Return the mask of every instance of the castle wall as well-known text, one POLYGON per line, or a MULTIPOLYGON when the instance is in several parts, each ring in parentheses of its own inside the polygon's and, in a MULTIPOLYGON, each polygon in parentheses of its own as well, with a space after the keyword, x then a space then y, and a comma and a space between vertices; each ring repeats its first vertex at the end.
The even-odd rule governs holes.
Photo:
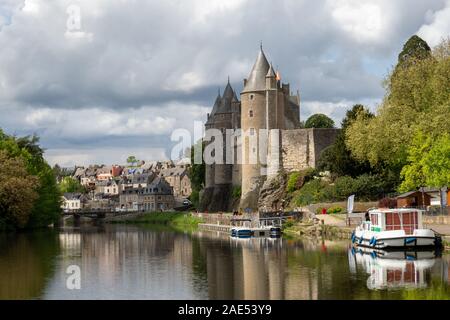
POLYGON ((287 172, 302 170, 309 168, 315 168, 320 157, 321 152, 335 141, 336 137, 340 130, 341 129, 297 129, 293 130, 281 130, 282 166, 287 172))

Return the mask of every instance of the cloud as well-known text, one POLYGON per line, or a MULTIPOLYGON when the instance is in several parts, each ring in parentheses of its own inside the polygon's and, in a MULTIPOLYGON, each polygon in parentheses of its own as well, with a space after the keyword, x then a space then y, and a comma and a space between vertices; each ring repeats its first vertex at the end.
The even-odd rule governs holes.
POLYGON ((38 133, 48 153, 80 148, 99 157, 103 149, 126 146, 128 150, 141 147, 161 149, 170 154, 170 132, 175 128, 186 128, 191 131, 194 120, 203 120, 212 107, 218 88, 224 88, 227 76, 238 93, 253 64, 261 40, 269 59, 281 73, 284 82, 290 82, 292 91, 299 89, 302 100, 302 117, 329 107, 337 122, 352 103, 380 101, 384 93, 380 82, 394 63, 404 42, 413 34, 417 33, 433 44, 448 32, 449 0, 401 0, 395 1, 379 0, 368 3, 354 0, 320 1, 286 0, 281 3, 267 0, 231 0, 151 1, 28 0, 24 1, 2 0, 0 7, 0 126, 10 133, 23 134, 38 133))
POLYGON ((431 18, 431 22, 421 27, 418 32, 418 35, 422 37, 427 41, 430 46, 436 46, 442 39, 447 38, 450 34, 450 1, 447 1, 447 6, 441 10, 430 14, 431 18))

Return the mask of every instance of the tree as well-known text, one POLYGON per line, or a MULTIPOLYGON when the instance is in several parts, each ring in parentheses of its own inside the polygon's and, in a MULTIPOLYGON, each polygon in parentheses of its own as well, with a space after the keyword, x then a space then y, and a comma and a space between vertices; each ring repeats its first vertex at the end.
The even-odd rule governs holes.
POLYGON ((135 156, 129 156, 126 161, 127 161, 127 162, 129 165, 134 167, 138 163, 139 159, 138 161, 135 156))
POLYGON ((431 49, 428 45, 426 41, 416 35, 414 35, 408 39, 398 57, 398 66, 404 66, 409 64, 416 60, 421 60, 429 58, 431 55, 431 49))
POLYGON ((36 176, 30 175, 27 171, 25 162, 19 158, 9 156, 7 151, 0 150, 0 230, 9 230, 17 228, 23 228, 28 222, 35 202, 39 196, 36 190, 39 186, 39 180, 36 176))
POLYGON ((18 138, 6 135, 2 132, 0 135, 0 150, 4 150, 9 157, 21 159, 24 163, 29 174, 38 178, 38 183, 35 184, 36 190, 38 194, 38 199, 33 202, 32 210, 25 228, 43 227, 56 222, 59 218, 61 201, 60 193, 56 182, 56 178, 52 169, 48 164, 43 157, 43 150, 38 144, 39 139, 37 136, 18 138))
POLYGON ((195 206, 198 206, 199 202, 200 191, 204 188, 205 180, 205 172, 206 168, 205 163, 202 156, 201 164, 195 162, 200 162, 195 160, 195 150, 201 146, 203 151, 205 144, 200 139, 194 147, 190 148, 191 154, 191 165, 189 169, 188 173, 191 183, 192 193, 190 199, 195 206))
POLYGON ((450 42, 448 40, 442 42, 437 48, 433 49, 431 56, 418 60, 401 68, 396 67, 385 82, 387 92, 386 96, 378 110, 376 117, 369 119, 360 117, 350 125, 346 132, 346 144, 356 159, 369 161, 372 166, 379 165, 388 167, 399 174, 403 166, 407 163, 408 149, 412 142, 415 135, 418 131, 436 136, 446 132, 450 134, 450 93, 448 89, 450 85, 449 75, 450 71, 450 42))
POLYGON ((73 192, 80 193, 85 193, 86 189, 81 185, 79 181, 71 177, 64 177, 59 185, 59 187, 61 191, 61 193, 75 193, 73 192))
POLYGON ((334 128, 335 124, 333 120, 327 116, 323 114, 315 114, 311 116, 310 116, 305 123, 305 128, 334 128))
POLYGON ((367 161, 359 161, 352 156, 350 151, 347 147, 345 141, 345 132, 351 123, 357 119, 358 115, 366 119, 374 118, 374 115, 362 105, 358 104, 347 111, 346 116, 342 121, 342 129, 336 138, 335 142, 330 146, 323 150, 319 159, 318 165, 318 169, 322 171, 328 171, 337 176, 344 176, 346 175, 354 177, 364 173, 368 173, 372 171, 370 165, 367 161))
POLYGON ((404 192, 414 190, 426 186, 439 188, 450 185, 450 135, 445 134, 437 138, 419 132, 416 136, 413 143, 408 150, 408 164, 403 167, 401 174, 403 181, 400 187, 400 191, 404 192))

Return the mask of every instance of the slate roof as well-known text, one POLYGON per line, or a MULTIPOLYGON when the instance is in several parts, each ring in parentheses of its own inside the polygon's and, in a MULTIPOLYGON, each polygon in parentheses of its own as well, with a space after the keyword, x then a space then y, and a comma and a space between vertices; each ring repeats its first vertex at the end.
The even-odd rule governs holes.
POLYGON ((264 53, 262 47, 261 47, 254 65, 247 79, 247 81, 243 91, 242 92, 260 91, 265 90, 266 86, 266 76, 269 72, 270 66, 264 53))

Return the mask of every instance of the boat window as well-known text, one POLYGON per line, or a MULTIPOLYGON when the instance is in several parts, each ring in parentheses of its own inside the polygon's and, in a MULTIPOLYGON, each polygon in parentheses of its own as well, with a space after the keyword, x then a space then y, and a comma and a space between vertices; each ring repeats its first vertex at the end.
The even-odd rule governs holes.
POLYGON ((414 212, 404 212, 402 216, 403 228, 404 229, 406 234, 413 234, 414 230, 414 229, 418 229, 418 216, 417 211, 412 211, 414 212))
POLYGON ((371 214, 371 224, 374 225, 378 225, 378 214, 371 214))
POLYGON ((387 212, 386 215, 386 229, 387 231, 392 230, 401 230, 401 226, 400 215, 398 212, 387 212))
POLYGON ((418 229, 418 214, 416 210, 412 212, 394 212, 386 213, 386 230, 404 230, 407 235, 413 234, 414 229, 418 229))

